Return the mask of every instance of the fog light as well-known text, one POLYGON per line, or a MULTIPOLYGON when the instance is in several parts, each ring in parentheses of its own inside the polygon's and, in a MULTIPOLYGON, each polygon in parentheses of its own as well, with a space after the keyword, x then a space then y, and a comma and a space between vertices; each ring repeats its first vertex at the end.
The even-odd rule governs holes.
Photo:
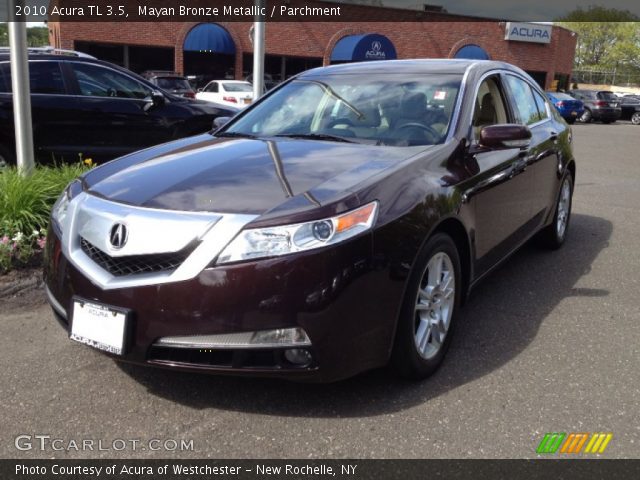
POLYGON ((286 360, 292 364, 298 366, 303 367, 307 366, 311 363, 312 359, 312 355, 308 350, 302 349, 287 349, 284 354, 286 360))

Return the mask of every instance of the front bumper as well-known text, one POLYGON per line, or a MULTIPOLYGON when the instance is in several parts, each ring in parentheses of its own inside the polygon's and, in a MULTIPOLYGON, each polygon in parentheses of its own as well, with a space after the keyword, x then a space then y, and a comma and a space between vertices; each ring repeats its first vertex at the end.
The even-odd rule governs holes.
POLYGON ((387 363, 390 353, 396 318, 402 296, 403 282, 391 279, 386 269, 375 269, 372 262, 372 235, 367 234, 331 248, 271 259, 205 269, 193 279, 167 283, 103 289, 77 268, 63 254, 59 237, 51 228, 48 236, 44 277, 54 312, 68 332, 73 296, 133 311, 133 333, 124 355, 115 357, 123 361, 183 370, 282 377, 310 381, 335 381, 387 363), (282 348, 213 350, 168 348, 158 345, 159 339, 166 337, 207 335, 259 331, 294 327, 303 328, 311 342, 309 349, 313 359, 309 365, 300 367, 287 362, 282 348))

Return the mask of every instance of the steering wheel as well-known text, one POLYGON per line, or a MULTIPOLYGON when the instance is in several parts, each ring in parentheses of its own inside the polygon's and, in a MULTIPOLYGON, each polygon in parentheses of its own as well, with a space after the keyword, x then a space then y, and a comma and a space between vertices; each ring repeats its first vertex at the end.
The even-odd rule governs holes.
POLYGON ((430 136, 434 143, 440 140, 441 134, 431 127, 417 122, 413 122, 411 123, 407 123, 402 125, 395 130, 399 131, 403 129, 412 128, 416 128, 421 130, 425 132, 430 136))
POLYGON ((108 88, 107 91, 108 96, 111 97, 117 97, 117 92, 115 88, 108 88))
POLYGON ((328 123, 325 128, 333 128, 337 125, 345 125, 353 127, 355 125, 354 124, 350 119, 346 118, 337 118, 328 123))

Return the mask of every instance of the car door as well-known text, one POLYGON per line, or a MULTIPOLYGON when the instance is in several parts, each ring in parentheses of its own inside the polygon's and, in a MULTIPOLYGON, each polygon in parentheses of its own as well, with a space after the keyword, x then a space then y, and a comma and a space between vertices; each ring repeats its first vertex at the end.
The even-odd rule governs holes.
POLYGON ((481 128, 491 125, 513 123, 514 114, 509 105, 500 75, 496 74, 485 78, 481 83, 476 94, 475 104, 469 141, 470 145, 466 161, 469 170, 474 173, 468 188, 464 187, 463 195, 475 212, 475 223, 474 242, 476 262, 476 275, 480 276, 520 244, 527 236, 530 230, 528 223, 531 217, 531 198, 530 185, 532 178, 531 173, 521 167, 522 152, 521 148, 490 148, 480 145, 479 141, 481 128))
MULTIPOLYGON (((61 68, 60 62, 55 60, 29 60, 29 72, 31 99, 31 110, 34 146, 34 153, 38 163, 46 163, 76 160, 77 141, 74 133, 77 127, 78 119, 73 97, 69 96, 66 83, 61 68)), ((12 152, 15 148, 10 66, 8 62, 0 64, 1 75, 4 79, 4 91, 0 93, 0 117, 3 127, 2 140, 12 152)))
POLYGON ((210 81, 205 87, 202 91, 197 97, 199 99, 211 102, 222 102, 222 97, 220 93, 220 89, 218 81, 210 81))
POLYGON ((173 139, 176 128, 176 120, 167 115, 167 110, 160 105, 150 105, 154 92, 151 87, 115 69, 102 65, 74 61, 65 63, 73 79, 77 93, 77 104, 78 114, 83 120, 77 132, 84 144, 83 151, 85 155, 105 159, 110 159, 129 152, 173 139))
POLYGON ((528 193, 531 199, 532 215, 529 234, 535 232, 542 224, 549 213, 549 209, 555 207, 555 195, 558 190, 559 152, 558 139, 567 127, 563 124, 555 121, 549 110, 551 108, 543 96, 534 85, 523 78, 512 74, 506 74, 505 81, 512 103, 515 107, 517 115, 517 122, 528 126, 532 134, 530 145, 522 154, 523 168, 529 171, 527 177, 531 183, 527 185, 528 193))

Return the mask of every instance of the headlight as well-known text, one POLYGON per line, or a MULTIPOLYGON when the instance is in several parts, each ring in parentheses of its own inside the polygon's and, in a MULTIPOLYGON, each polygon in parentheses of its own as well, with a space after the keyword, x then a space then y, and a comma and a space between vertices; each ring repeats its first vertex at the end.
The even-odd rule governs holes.
POLYGON ((371 228, 375 219, 378 204, 374 201, 357 209, 337 216, 304 223, 283 226, 244 230, 225 248, 218 258, 216 264, 222 264, 259 258, 278 256, 304 251, 336 244, 353 237, 371 228))
POLYGON ((66 221, 69 204, 74 195, 76 188, 80 186, 77 180, 70 183, 64 190, 52 208, 52 212, 51 216, 55 226, 58 230, 61 234, 66 221))

